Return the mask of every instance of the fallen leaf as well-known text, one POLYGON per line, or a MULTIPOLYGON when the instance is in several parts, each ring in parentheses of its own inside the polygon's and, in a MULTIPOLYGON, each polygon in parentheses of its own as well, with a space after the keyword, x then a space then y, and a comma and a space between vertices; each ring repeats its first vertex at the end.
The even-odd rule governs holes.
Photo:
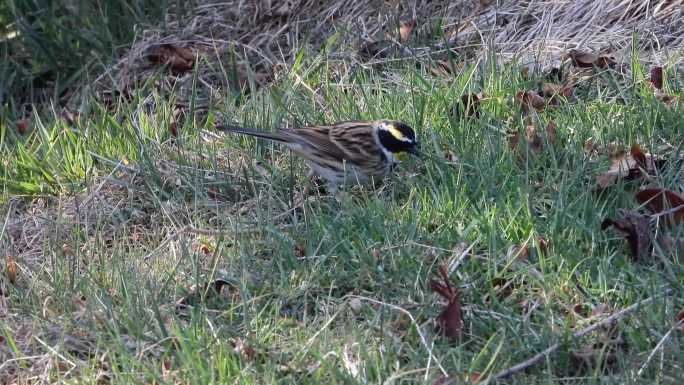
POLYGON ((597 55, 590 53, 573 49, 571 49, 567 55, 571 59, 572 63, 575 67, 586 68, 590 68, 594 66, 594 63, 597 59, 597 55))
POLYGON ((556 140, 557 126, 554 121, 550 120, 547 125, 545 130, 546 132, 547 141, 551 144, 555 144, 556 140))
POLYGON ((664 104, 669 107, 674 105, 677 101, 677 97, 675 96, 664 93, 661 89, 657 89, 655 90, 654 91, 654 96, 656 99, 664 104))
POLYGON ((210 255, 211 253, 211 249, 208 245, 203 243, 204 244, 201 244, 199 248, 200 252, 201 252, 206 255, 210 255))
POLYGON ((447 163, 450 165, 455 167, 459 165, 459 160, 457 155, 453 152, 447 149, 444 153, 444 157, 447 163))
POLYGON ((65 108, 61 111, 60 116, 67 124, 72 125, 76 124, 77 123, 79 119, 79 115, 78 113, 74 113, 68 109, 65 108))
POLYGON ((361 311, 363 307, 363 305, 360 299, 356 298, 352 298, 349 302, 349 306, 353 313, 358 315, 361 311))
POLYGON ((147 58, 150 62, 162 65, 167 66, 174 72, 179 73, 187 72, 193 68, 195 60, 195 56, 192 50, 185 47, 181 47, 166 43, 151 48, 147 55, 147 58))
POLYGON ((507 138, 508 144, 510 149, 514 151, 517 149, 520 139, 520 134, 517 130, 513 132, 509 132, 507 138))
POLYGON ((213 282, 207 283, 198 289, 197 287, 190 291, 191 292, 176 302, 177 308, 183 308, 197 304, 201 299, 203 293, 206 293, 205 300, 208 300, 219 295, 223 286, 232 286, 232 283, 224 279, 218 279, 213 280, 213 282))
POLYGON ((244 360, 251 361, 256 357, 257 353, 255 349, 245 342, 244 338, 237 338, 233 340, 233 344, 234 352, 241 356, 244 360))
POLYGON ((671 256, 680 261, 684 262, 684 237, 678 237, 667 234, 661 232, 658 236, 657 240, 664 254, 668 256, 671 256))
POLYGON ((543 83, 541 95, 549 98, 549 103, 556 105, 560 104, 561 100, 560 97, 566 99, 572 96, 574 89, 574 82, 569 82, 564 85, 552 83, 543 83))
POLYGON ((613 157, 609 170, 597 176, 596 181, 599 189, 604 189, 614 184, 620 179, 631 180, 641 179, 646 175, 655 174, 662 166, 664 162, 655 158, 651 155, 643 152, 637 143, 631 147, 629 155, 623 152, 617 152, 613 157))
POLYGON ((172 120, 169 125, 169 130, 171 134, 174 138, 178 136, 177 126, 177 122, 174 120, 172 120))
POLYGON ((468 380, 470 384, 476 384, 480 381, 481 377, 481 373, 477 372, 469 372, 471 373, 466 373, 466 377, 468 380))
POLYGON ((544 98, 540 96, 537 92, 531 90, 527 91, 518 91, 515 96, 515 99, 520 103, 523 116, 528 115, 532 108, 538 112, 543 111, 546 107, 546 102, 544 98))
POLYGON ((473 93, 461 95, 461 102, 454 106, 453 111, 454 115, 454 119, 459 119, 462 113, 466 117, 470 117, 479 118, 479 108, 481 99, 480 95, 473 93))
POLYGON ((598 146, 594 143, 593 138, 588 138, 585 142, 583 148, 584 146, 584 151, 589 154, 591 154, 599 151, 598 146))
POLYGON ((602 69, 608 68, 614 66, 616 63, 614 58, 610 56, 604 55, 600 56, 598 56, 598 57, 594 63, 595 66, 602 69))
MULTIPOLYGON (((616 320, 597 329, 591 335, 588 341, 581 348, 572 350, 572 355, 576 362, 586 364, 593 368, 598 365, 613 364, 616 362, 616 354, 619 348, 624 348, 624 341, 620 334, 619 324, 616 320)), ((589 319, 596 319, 589 322, 599 322, 613 314, 613 309, 608 305, 602 303, 592 307, 588 315, 584 312, 577 314, 589 319)))
POLYGON ((601 225, 601 230, 604 230, 612 226, 624 235, 629 245, 632 257, 636 260, 647 260, 651 253, 652 243, 650 229, 649 217, 641 214, 637 211, 622 209, 618 209, 621 217, 616 219, 606 218, 601 225))
MULTIPOLYGON (((509 297, 513 294, 514 290, 517 286, 514 281, 510 280, 500 277, 496 277, 491 280, 491 285, 494 290, 495 295, 498 300, 502 301, 509 297)), ((483 302, 488 304, 490 301, 489 294, 485 294, 483 297, 483 302)))
POLYGON ((535 125, 528 125, 525 130, 525 138, 531 149, 534 154, 537 155, 541 153, 543 149, 543 141, 541 137, 537 132, 535 125))
POLYGON ((458 385, 458 384, 457 380, 449 376, 442 375, 438 377, 430 384, 433 385, 458 385))
POLYGON ((376 59, 385 59, 391 57, 395 55, 397 51, 397 47, 392 41, 386 40, 380 40, 378 41, 370 42, 363 45, 359 48, 359 55, 364 61, 368 61, 376 59))
POLYGON ((451 78, 455 74, 463 70, 464 62, 452 62, 454 61, 440 59, 435 62, 434 65, 430 65, 430 71, 433 75, 442 77, 447 78, 451 78))
POLYGON ((304 258, 306 255, 306 251, 305 247, 300 244, 295 244, 293 248, 294 253, 296 257, 300 258, 304 258))
POLYGON ((575 67, 582 68, 589 68, 596 67, 604 69, 609 67, 615 64, 615 60, 611 57, 606 55, 600 56, 589 52, 572 49, 568 52, 567 56, 571 59, 572 63, 575 67))
POLYGON ((548 80, 552 82, 561 82, 563 79, 564 75, 563 70, 559 67, 552 67, 546 72, 545 77, 548 80))
POLYGON ((16 284, 16 280, 17 272, 16 264, 12 256, 8 255, 6 257, 6 275, 10 283, 15 284, 16 284))
POLYGON ((676 193, 672 191, 659 188, 652 188, 648 189, 645 189, 636 193, 635 197, 638 202, 645 205, 652 213, 660 216, 664 216, 665 223, 677 225, 684 219, 684 199, 676 193))
POLYGON ((547 239, 542 236, 538 235, 536 238, 536 242, 540 253, 544 254, 547 252, 549 245, 549 241, 548 243, 547 239))
POLYGON ((675 320, 676 322, 676 326, 677 330, 684 332, 684 309, 681 309, 676 316, 675 320))
POLYGON ((399 32, 399 38, 400 42, 404 43, 409 39, 410 35, 416 26, 418 21, 414 20, 409 20, 411 21, 405 21, 400 23, 399 32))
POLYGON ((428 284, 431 290, 440 295, 447 300, 447 304, 436 319, 438 328, 442 332, 449 338, 457 338, 460 334, 463 322, 462 317, 462 312, 458 289, 452 286, 449 281, 448 274, 444 266, 440 266, 438 270, 439 275, 443 282, 441 283, 431 279, 428 284))
POLYGON ((657 90, 662 90, 663 86, 663 68, 659 66, 655 67, 654 67, 650 70, 649 79, 649 80, 653 88, 657 90))
POLYGON ((18 134, 23 135, 27 133, 29 125, 29 120, 27 119, 20 119, 15 122, 16 129, 18 134))
MULTIPOLYGON (((544 149, 544 138, 540 133, 540 132, 534 124, 528 124, 526 127, 523 135, 524 143, 533 155, 539 155, 544 149)), ((518 152, 517 155, 520 159, 525 153, 524 149, 519 148, 521 134, 516 131, 514 132, 509 132, 508 137, 508 144, 512 151, 518 152)), ((551 120, 545 129, 545 135, 548 143, 553 144, 556 140, 556 129, 555 124, 551 120)))
POLYGON ((521 70, 520 74, 522 79, 524 80, 528 80, 529 78, 529 67, 525 67, 521 70))
POLYGON ((545 97, 550 97, 557 94, 560 94, 561 91, 563 86, 559 84, 551 83, 543 83, 542 86, 542 90, 541 95, 545 97))

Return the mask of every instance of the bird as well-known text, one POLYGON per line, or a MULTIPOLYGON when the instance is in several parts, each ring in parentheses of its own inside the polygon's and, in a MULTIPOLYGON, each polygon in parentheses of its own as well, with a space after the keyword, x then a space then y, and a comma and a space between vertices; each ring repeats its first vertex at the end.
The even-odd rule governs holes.
POLYGON ((415 132, 408 124, 394 120, 349 120, 326 125, 314 125, 298 128, 279 128, 275 132, 271 132, 242 127, 221 125, 215 128, 220 131, 251 136, 282 143, 303 159, 310 168, 309 177, 317 175, 326 180, 331 192, 337 192, 340 187, 352 184, 361 184, 384 179, 398 162, 398 157, 405 153, 419 155, 419 146, 415 132))

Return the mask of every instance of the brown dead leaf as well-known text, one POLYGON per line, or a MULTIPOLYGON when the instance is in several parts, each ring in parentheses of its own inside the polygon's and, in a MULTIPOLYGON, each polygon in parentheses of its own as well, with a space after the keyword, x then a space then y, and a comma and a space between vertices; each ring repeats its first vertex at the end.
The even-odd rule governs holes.
POLYGON ((652 86, 655 90, 662 90, 663 86, 663 68, 659 66, 655 66, 657 67, 653 67, 650 71, 649 77, 649 81, 652 86))
POLYGON ((684 198, 672 191, 659 188, 651 188, 649 189, 645 189, 636 193, 635 197, 638 202, 645 205, 653 214, 664 216, 665 223, 676 225, 680 224, 684 218, 684 198))
POLYGON ((366 61, 381 59, 385 59, 394 56, 398 52, 397 45, 389 40, 380 40, 367 43, 363 45, 359 48, 359 54, 360 58, 366 61))
POLYGON ((449 376, 442 375, 438 377, 430 384, 433 385, 458 385, 458 384, 457 380, 449 376))
POLYGON ((293 248, 294 253, 296 257, 300 258, 304 258, 306 255, 306 250, 304 246, 300 244, 295 244, 293 248))
POLYGON ((588 138, 585 142, 583 148, 584 146, 584 149, 585 153, 590 154, 598 152, 598 147, 594 142, 593 138, 588 138))
POLYGON ((443 375, 435 379, 430 385, 451 385, 472 384, 476 384, 480 381, 481 377, 481 373, 477 372, 467 372, 460 376, 447 376, 443 375))
POLYGON ((251 346, 242 338, 234 338, 233 343, 234 352, 241 356, 245 360, 252 361, 256 358, 257 354, 256 350, 251 346))
POLYGON ((612 226, 617 230, 624 235, 630 248, 632 257, 636 260, 647 260, 651 253, 652 244, 649 220, 648 216, 643 215, 636 211, 623 209, 618 210, 621 217, 616 219, 606 218, 601 225, 601 230, 604 230, 612 226))
POLYGON ((438 328, 442 332, 449 338, 457 338, 460 334, 463 322, 462 317, 462 312, 458 289, 452 286, 449 281, 448 274, 444 266, 440 266, 438 270, 439 276, 444 283, 441 283, 431 279, 428 283, 431 290, 440 295, 447 300, 447 304, 436 319, 438 328))
POLYGON ((29 120, 27 119, 20 119, 15 122, 16 129, 18 134, 23 135, 27 133, 29 125, 29 120))
POLYGON ((457 62, 452 62, 454 61, 440 59, 436 61, 434 65, 430 65, 430 72, 435 76, 447 78, 451 78, 455 74, 463 70, 464 62, 461 61, 457 62))
MULTIPOLYGON (((495 295, 498 300, 502 301, 511 296, 518 285, 516 284, 514 280, 511 280, 500 277, 496 277, 491 280, 491 285, 494 290, 495 295)), ((489 303, 490 301, 489 294, 485 294, 483 298, 483 303, 489 303)))
POLYGON ((570 81, 565 84, 545 83, 542 84, 542 88, 541 95, 545 97, 549 98, 550 104, 557 105, 561 103, 561 97, 565 99, 571 97, 574 90, 574 83, 570 81))
POLYGON ((557 126, 554 121, 550 120, 547 125, 545 130, 546 132, 547 141, 551 144, 555 144, 556 140, 557 126))
POLYGON ((668 234, 664 232, 660 232, 657 237, 657 241, 662 250, 665 255, 675 257, 678 261, 684 262, 684 237, 679 237, 668 234))
POLYGON ((568 52, 567 56, 571 59, 572 64, 576 67, 581 68, 589 68, 596 67, 604 69, 609 67, 615 64, 615 60, 611 57, 606 55, 600 56, 589 52, 572 49, 568 52))
POLYGON ((677 97, 675 96, 664 93, 661 89, 657 89, 655 90, 654 91, 654 96, 656 99, 664 104, 669 107, 673 106, 677 101, 677 97))
MULTIPOLYGON (((544 136, 549 144, 554 144, 556 140, 556 126, 554 122, 550 121, 544 131, 543 135, 537 127, 533 124, 529 124, 526 126, 523 136, 525 145, 534 156, 539 155, 544 149, 544 136)), ((509 132, 507 140, 512 151, 516 152, 519 158, 523 157, 525 153, 524 149, 519 148, 521 135, 522 134, 516 131, 514 132, 509 132)))
MULTIPOLYGON (((578 349, 572 350, 572 355, 578 364, 587 364, 591 367, 595 367, 602 364, 613 364, 616 358, 616 354, 619 349, 624 347, 624 343, 620 333, 619 324, 616 320, 599 328, 591 334, 591 338, 582 346, 578 349)), ((578 315, 590 319, 596 319, 595 323, 613 314, 613 309, 608 305, 602 303, 592 307, 588 315, 583 311, 575 313, 578 315)))
POLYGON ((629 155, 623 152, 618 152, 613 155, 611 166, 608 171, 597 176, 596 180, 599 189, 604 189, 614 184, 620 179, 631 180, 641 179, 646 175, 656 174, 663 164, 663 161, 656 159, 652 155, 643 152, 638 144, 635 144, 631 147, 629 155))
POLYGON ((552 67, 546 71, 545 76, 546 79, 551 82, 562 82, 564 75, 563 70, 559 67, 552 67))
POLYGON ((8 255, 6 257, 6 275, 8 279, 11 284, 16 284, 17 269, 16 264, 12 256, 8 255))
POLYGON ((522 79, 527 80, 529 79, 529 67, 525 67, 521 70, 520 74, 522 79))
POLYGON ((518 91, 515 96, 515 99, 520 103, 523 116, 527 116, 530 112, 532 108, 538 112, 543 111, 546 107, 546 102, 544 98, 540 96, 537 92, 531 90, 527 91, 518 91))
POLYGON ((573 49, 568 52, 567 56, 571 59, 572 63, 575 67, 586 68, 590 68, 594 66, 594 63, 597 59, 597 55, 590 53, 578 50, 573 49))
POLYGON ((454 107, 454 118, 458 119, 462 112, 464 117, 470 117, 479 118, 480 114, 479 110, 480 104, 481 99, 482 99, 480 95, 473 93, 461 95, 461 102, 454 107))
POLYGON ((676 322, 676 327, 678 331, 684 332, 684 309, 681 309, 676 316, 675 320, 676 322))
POLYGON ((508 132, 507 139, 509 147, 512 151, 516 150, 519 144, 520 138, 520 132, 516 131, 508 132))
POLYGON ((409 38, 412 32, 416 26, 418 21, 414 20, 409 20, 411 21, 404 21, 400 23, 399 32, 399 38, 400 42, 405 43, 409 38))
POLYGON ((534 155, 540 154, 543 150, 544 145, 542 137, 538 133, 536 127, 533 125, 528 125, 525 130, 525 135, 524 135, 526 142, 534 155))
POLYGON ((72 125, 76 124, 78 121, 80 117, 78 113, 73 112, 68 109, 65 108, 61 111, 60 116, 67 124, 72 125))
POLYGON ((447 163, 448 164, 455 167, 459 165, 459 159, 457 155, 452 151, 448 149, 446 149, 444 153, 444 157, 447 163))
POLYGON ((560 94, 562 87, 562 85, 553 83, 543 83, 542 86, 542 90, 541 95, 545 97, 550 97, 557 94, 560 94))
POLYGON ((606 55, 600 55, 594 63, 595 66, 599 68, 604 69, 611 67, 613 67, 616 63, 615 59, 613 57, 606 55))
POLYGON ((196 287, 185 296, 176 302, 176 308, 181 309, 195 305, 200 301, 204 294, 205 301, 220 295, 223 286, 232 286, 233 284, 226 280, 220 278, 205 284, 201 287, 196 287))
POLYGON ((150 62, 161 65, 166 66, 176 73, 181 73, 189 71, 193 68, 195 60, 195 56, 192 50, 188 48, 166 43, 152 48, 147 55, 147 58, 150 62))
POLYGON ((206 255, 210 255, 211 253, 211 248, 206 244, 204 243, 200 245, 199 250, 202 253, 206 255))

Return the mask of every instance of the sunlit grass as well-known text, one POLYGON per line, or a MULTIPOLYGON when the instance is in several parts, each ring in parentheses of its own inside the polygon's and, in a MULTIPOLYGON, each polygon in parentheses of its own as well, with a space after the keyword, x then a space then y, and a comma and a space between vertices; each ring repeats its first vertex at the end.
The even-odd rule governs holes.
MULTIPOLYGON (((380 383, 430 383, 445 372, 457 377, 469 372, 493 374, 541 351, 592 321, 572 315, 573 309, 605 305, 617 310, 661 292, 664 285, 674 288, 676 295, 658 300, 619 325, 623 346, 611 361, 582 366, 572 357, 587 341, 571 341, 544 362, 512 378, 511 383, 556 383, 563 379, 579 383, 676 383, 684 353, 679 335, 673 336, 639 379, 634 373, 672 324, 681 304, 682 262, 672 255, 644 263, 633 262, 619 237, 599 230, 601 221, 621 207, 635 208, 629 189, 620 183, 606 197, 594 194, 595 176, 609 167, 607 157, 587 155, 583 145, 590 137, 597 145, 641 143, 647 150, 680 157, 663 145, 681 146, 681 110, 665 108, 634 84, 625 102, 616 102, 614 85, 600 80, 604 73, 581 85, 570 102, 540 114, 541 122, 556 121, 558 139, 537 156, 523 149, 520 157, 510 149, 505 132, 524 129, 513 97, 518 90, 535 87, 542 74, 523 80, 518 67, 476 63, 450 78, 438 78, 412 65, 394 67, 391 77, 358 67, 343 84, 329 81, 316 59, 292 70, 297 72, 270 89, 255 90, 239 104, 229 99, 211 109, 208 116, 180 123, 177 138, 168 129, 170 105, 158 98, 151 110, 142 97, 113 107, 94 104, 74 125, 51 115, 34 115, 30 134, 21 137, 3 126, 2 164, 6 226, 1 235, 5 253, 14 255, 20 267, 17 285, 5 285, 8 315, 0 320, 6 341, 16 341, 17 348, 1 350, 4 359, 24 359, 20 377, 23 381, 44 372, 50 381, 96 382, 104 375, 110 383, 380 383), (417 130, 425 156, 405 163, 382 189, 352 189, 351 199, 339 202, 310 188, 302 162, 279 145, 237 136, 214 136, 206 122, 227 120, 264 129, 293 124, 381 118, 401 119, 417 130), (425 285, 439 265, 457 267, 450 276, 461 292, 465 327, 460 341, 449 341, 434 332, 432 321, 441 309, 438 298, 425 285), (175 303, 192 289, 218 278, 231 282, 219 296, 204 295, 195 306, 180 309, 175 303), (450 111, 463 92, 484 92, 480 118, 452 118, 450 111), (516 261, 513 247, 526 245, 532 250, 526 260, 516 261), (59 331, 36 340, 20 333, 21 326, 36 332, 59 331), (511 287, 507 295, 500 295, 502 281, 511 287), (539 239, 549 242, 543 251, 539 239), (10 198, 22 195, 21 204, 10 198)), ((673 176, 662 183, 671 188, 680 188, 673 176)))

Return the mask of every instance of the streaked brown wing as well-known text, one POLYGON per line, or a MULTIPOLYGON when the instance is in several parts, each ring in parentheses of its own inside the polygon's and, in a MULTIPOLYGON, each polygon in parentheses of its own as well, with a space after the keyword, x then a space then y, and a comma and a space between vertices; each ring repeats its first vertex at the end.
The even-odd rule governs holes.
POLYGON ((296 143, 304 147, 301 152, 302 156, 308 157, 307 153, 317 157, 325 156, 329 158, 334 159, 340 162, 345 158, 345 153, 334 143, 330 139, 329 134, 332 126, 314 126, 295 129, 281 130, 281 132, 290 137, 292 142, 296 143))
POLYGON ((384 155, 378 147, 373 137, 373 122, 365 121, 352 121, 339 124, 335 126, 331 129, 329 134, 331 142, 335 143, 345 154, 345 159, 350 162, 365 168, 372 168, 379 163, 384 163, 383 160, 384 155))

